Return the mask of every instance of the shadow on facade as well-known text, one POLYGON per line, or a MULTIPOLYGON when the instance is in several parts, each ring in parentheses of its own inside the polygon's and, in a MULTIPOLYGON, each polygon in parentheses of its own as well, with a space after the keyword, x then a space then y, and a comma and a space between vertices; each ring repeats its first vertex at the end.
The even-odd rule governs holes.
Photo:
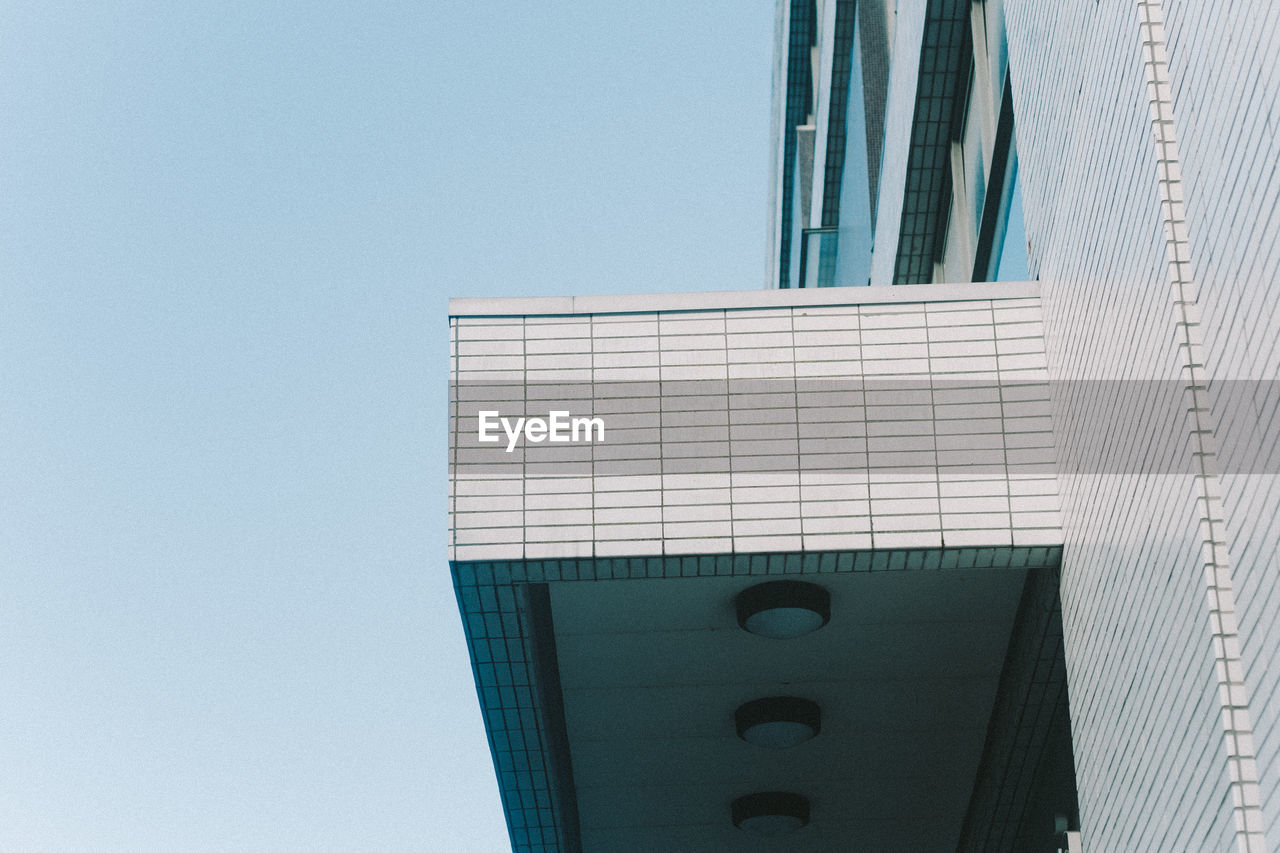
POLYGON ((1061 567, 1044 567, 1028 571, 990 721, 986 742, 957 851, 1053 851, 1069 849, 1063 829, 1079 829, 1077 790, 1072 748, 1059 587, 1061 567))

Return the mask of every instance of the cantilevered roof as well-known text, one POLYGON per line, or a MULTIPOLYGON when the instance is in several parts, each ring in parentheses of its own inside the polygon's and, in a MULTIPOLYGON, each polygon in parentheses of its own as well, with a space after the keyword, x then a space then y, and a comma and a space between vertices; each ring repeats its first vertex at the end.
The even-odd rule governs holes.
POLYGON ((452 301, 450 561, 514 846, 518 851, 737 850, 955 849, 971 799, 1014 620, 1027 574, 1057 568, 1062 543, 1047 412, 1047 379, 1035 284, 452 301), (802 578, 830 594, 830 622, 811 637, 765 639, 739 628, 734 597, 762 581, 802 578), (605 440, 586 444, 478 443, 478 409, 542 413, 561 404, 605 420, 605 440), (818 702, 825 722, 814 741, 776 753, 738 740, 732 713, 743 702, 781 694, 818 702), (793 791, 811 804, 810 825, 783 840, 758 839, 733 826, 733 799, 762 791, 793 791))

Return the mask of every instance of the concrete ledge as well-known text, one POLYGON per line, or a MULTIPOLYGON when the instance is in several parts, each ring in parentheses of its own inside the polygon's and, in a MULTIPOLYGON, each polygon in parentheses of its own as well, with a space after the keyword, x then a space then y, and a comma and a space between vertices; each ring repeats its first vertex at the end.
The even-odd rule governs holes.
POLYGON ((816 289, 793 289, 548 297, 453 298, 449 304, 449 316, 510 316, 642 313, 815 306, 935 302, 1026 298, 1040 296, 1039 282, 966 283, 867 287, 839 287, 816 289))

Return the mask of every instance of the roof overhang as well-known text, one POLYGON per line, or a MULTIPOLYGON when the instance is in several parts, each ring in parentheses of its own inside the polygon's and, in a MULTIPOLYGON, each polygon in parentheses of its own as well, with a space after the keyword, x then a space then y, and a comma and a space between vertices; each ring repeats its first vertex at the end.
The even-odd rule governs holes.
POLYGON ((954 843, 965 815, 1027 570, 1054 570, 1061 556, 1060 546, 1036 546, 688 557, 466 562, 451 564, 514 847, 522 851, 546 842, 561 850, 740 850, 744 839, 729 818, 731 800, 756 790, 793 789, 813 803, 812 826, 788 841, 787 850, 826 850, 842 838, 884 849, 938 849, 954 843), (831 624, 796 640, 771 640, 750 634, 736 624, 732 600, 743 589, 774 578, 805 579, 831 590, 831 624), (817 701, 823 714, 821 735, 787 751, 745 744, 735 733, 733 711, 747 701, 781 693, 817 701))

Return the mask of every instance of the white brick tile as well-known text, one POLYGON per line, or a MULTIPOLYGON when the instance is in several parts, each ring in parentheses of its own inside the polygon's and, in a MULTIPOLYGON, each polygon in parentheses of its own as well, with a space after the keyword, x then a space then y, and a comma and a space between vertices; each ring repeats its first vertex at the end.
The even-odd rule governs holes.
POLYGON ((459 518, 466 513, 498 513, 510 511, 518 511, 523 509, 523 497, 519 495, 484 495, 470 496, 462 495, 454 498, 454 510, 456 514, 455 518, 459 518))
POLYGON ((1001 340, 1032 339, 1040 341, 1044 340, 1044 326, 1042 322, 1031 322, 1027 323, 1002 323, 1000 329, 1001 340))
MULTIPOLYGON (((524 377, 528 384, 543 383, 549 386, 556 386, 556 393, 560 393, 560 389, 566 383, 590 383, 594 377, 590 366, 576 367, 553 366, 549 362, 545 367, 526 369, 524 377)), ((581 363, 589 365, 589 358, 581 363)))
POLYGON ((797 365, 790 362, 753 362, 743 363, 735 362, 728 365, 728 375, 730 379, 788 379, 794 376, 797 365))
POLYGON ((925 312, 920 304, 913 305, 906 302, 881 305, 862 305, 859 310, 859 323, 862 330, 921 328, 926 326, 925 312))
POLYGON ((859 342, 863 347, 901 343, 927 344, 928 340, 928 332, 922 322, 921 324, 904 327, 897 326, 885 327, 863 327, 859 333, 859 342))
MULTIPOLYGON (((602 509, 648 507, 661 505, 663 493, 657 490, 645 491, 596 491, 593 496, 593 504, 598 511, 602 509)), ((597 519, 601 518, 597 513, 597 519)))
POLYGON ((561 490, 551 492, 526 494, 523 499, 523 509, 532 511, 526 517, 526 522, 531 522, 536 516, 533 511, 585 510, 589 511, 592 505, 592 497, 590 491, 576 490, 570 486, 561 490))
MULTIPOLYGON (((1014 544, 1011 532, 1008 528, 993 528, 989 529, 974 529, 968 530, 948 529, 945 536, 945 544, 949 547, 963 547, 1002 546, 1014 544)), ((1047 540, 1046 542, 1029 542, 1016 544, 1054 544, 1047 540)))
POLYGON ((855 343, 844 341, 839 343, 828 343, 820 345, 797 345, 794 352, 794 358, 798 364, 802 363, 822 361, 856 361, 863 357, 863 348, 855 343))
POLYGON ((1012 512, 1012 521, 1015 529, 1038 528, 1061 528, 1061 520, 1059 514, 1055 511, 1048 512, 1012 512))
MULTIPOLYGON (((940 502, 941 511, 945 514, 998 513, 1004 515, 1001 523, 1005 526, 1009 525, 1010 498, 1004 495, 996 494, 979 497, 968 495, 959 498, 943 497, 940 502)), ((1038 506, 1028 506, 1023 509, 1038 509, 1038 506)), ((1052 510, 1057 506, 1051 506, 1052 510)))
POLYGON ((510 544, 520 542, 520 529, 516 527, 458 528, 454 527, 454 543, 460 548, 464 546, 510 544))
POLYGON ((798 488, 799 484, 798 472, 792 470, 755 472, 735 469, 731 476, 732 484, 735 489, 746 489, 765 488, 788 489, 798 488))
POLYGON ((842 533, 833 534, 816 534, 806 533, 803 538, 803 547, 807 550, 819 551, 852 550, 856 551, 870 549, 873 543, 871 533, 842 533))
POLYGON ((662 457, 668 459, 687 458, 704 459, 722 457, 727 457, 729 446, 723 441, 687 441, 685 442, 666 442, 662 447, 662 457))
MULTIPOLYGON (((656 350, 607 353, 599 352, 590 357, 588 364, 597 368, 614 368, 655 367, 659 365, 659 357, 656 350)), ((632 378, 629 374, 620 372, 612 378, 625 380, 632 378)), ((634 378, 647 380, 654 378, 650 375, 634 378)))
POLYGON ((833 454, 855 453, 864 454, 866 449, 865 436, 845 436, 835 438, 807 438, 799 440, 799 452, 807 456, 821 456, 833 454))
POLYGON ((797 425, 794 419, 782 422, 735 424, 728 429, 728 436, 736 441, 771 439, 792 439, 793 445, 798 433, 797 425))
POLYGON ((561 508, 537 510, 526 508, 524 515, 524 522, 531 530, 544 525, 592 525, 593 515, 591 508, 579 509, 573 509, 561 508))
POLYGON ((530 354, 525 356, 525 367, 530 371, 552 369, 575 368, 591 368, 593 355, 588 350, 578 352, 565 352, 545 354, 530 354))
MULTIPOLYGON (((719 505, 727 506, 730 501, 730 491, 727 487, 723 488, 674 488, 670 487, 661 493, 664 505, 672 507, 707 507, 719 505)), ((728 518, 728 511, 726 507, 724 517, 728 518)))
MULTIPOLYGON (((1059 501, 1056 493, 1035 495, 1014 495, 1009 500, 1009 506, 1014 513, 1054 512, 1055 524, 1059 523, 1057 514, 1059 509, 1059 501)), ((1032 526, 1042 526, 1036 524, 1032 526)))
POLYGON ((733 551, 741 553, 764 552, 784 552, 801 550, 803 542, 802 537, 798 534, 792 535, 737 535, 733 537, 733 551))
POLYGON ((805 502, 817 506, 817 502, 841 502, 849 500, 865 501, 869 495, 869 485, 865 482, 831 482, 837 480, 852 480, 856 473, 844 478, 835 475, 825 476, 819 472, 805 472, 806 481, 800 486, 802 498, 805 502))
POLYGON ((717 427, 728 428, 730 414, 726 404, 722 404, 714 407, 709 402, 706 406, 682 411, 665 411, 661 413, 660 420, 663 429, 674 431, 681 431, 698 427, 717 427))
POLYGON ((708 316, 701 311, 678 319, 676 315, 663 315, 659 321, 659 332, 663 339, 664 346, 670 338, 684 336, 723 335, 726 330, 723 316, 716 317, 708 316))
POLYGON ((993 312, 996 325, 1008 324, 1041 322, 1043 318, 1039 306, 1035 305, 1029 305, 1018 307, 1006 307, 998 301, 994 306, 993 312))
POLYGON ((928 354, 935 358, 947 358, 965 356, 994 356, 996 352, 996 344, 994 339, 975 340, 968 339, 962 340, 939 340, 934 337, 931 330, 928 354))
POLYGON ((454 491, 458 496, 469 495, 485 496, 490 495, 520 495, 523 491, 523 480, 519 478, 498 478, 487 476, 465 477, 459 476, 454 479, 454 491))
POLYGON ((814 305, 796 306, 792 308, 793 318, 808 317, 820 317, 827 316, 848 318, 851 322, 857 319, 861 306, 852 300, 849 304, 837 305, 814 305))
POLYGON ((659 353, 661 365, 665 367, 671 365, 721 365, 726 363, 726 354, 724 348, 722 347, 699 349, 662 349, 659 353))
MULTIPOLYGON (((823 499, 819 497, 810 497, 811 490, 817 487, 805 487, 805 493, 806 497, 801 507, 802 518, 809 519, 836 517, 870 517, 870 505, 866 498, 864 489, 861 500, 847 499, 853 496, 847 490, 843 499, 823 499)), ((835 487, 825 487, 833 490, 835 487)))
POLYGON ((653 341, 655 345, 659 332, 658 324, 656 319, 631 319, 608 322, 608 317, 597 317, 592 326, 592 335, 596 338, 621 339, 626 338, 645 338, 653 341))
POLYGON ((862 362, 850 360, 833 360, 829 361, 802 362, 794 364, 793 373, 797 378, 824 378, 857 377, 861 371, 862 362))
POLYGON ((734 520, 799 518, 800 506, 798 501, 768 503, 764 502, 736 502, 731 506, 732 516, 734 520))
POLYGON ((949 534, 954 530, 994 529, 1010 530, 1010 515, 1006 513, 944 513, 942 517, 942 527, 949 534))
POLYGON ((938 327, 933 325, 929 328, 927 337, 931 344, 937 344, 945 342, 980 342, 993 340, 994 328, 988 321, 987 325, 965 325, 938 327))
POLYGON ((732 525, 735 539, 764 536, 787 536, 798 535, 802 532, 800 520, 798 516, 790 518, 773 518, 745 519, 735 518, 732 525))
POLYGON ((648 521, 649 516, 646 512, 643 518, 637 518, 635 522, 617 523, 596 523, 594 531, 595 541, 618 540, 651 539, 660 540, 662 536, 662 526, 660 517, 655 521, 648 521))
POLYGON ((530 525, 525 528, 526 543, 583 541, 590 542, 593 537, 593 531, 589 524, 581 525, 530 525))
POLYGON ((1045 369, 1047 364, 1045 355, 1041 352, 1033 352, 1010 355, 998 355, 999 368, 1002 372, 1007 371, 1019 371, 1033 369, 1045 369))
POLYGON ((718 537, 684 538, 669 537, 663 542, 664 553, 669 555, 686 554, 705 554, 728 553, 733 550, 733 539, 728 536, 718 537))
POLYGON ((661 508, 662 520, 668 522, 698 522, 727 521, 731 520, 732 507, 728 503, 716 504, 702 504, 682 502, 667 502, 661 508))
POLYGON ((788 325, 779 331, 759 332, 731 331, 726 337, 727 346, 731 349, 741 349, 786 350, 792 346, 792 334, 788 325))
POLYGON ((942 543, 942 534, 936 530, 927 531, 923 530, 911 531, 886 531, 874 530, 872 536, 874 547, 886 549, 907 548, 940 547, 942 543))
POLYGON ((646 491, 661 490, 663 477, 659 475, 625 475, 623 476, 596 476, 591 480, 592 486, 597 495, 604 493, 640 493, 646 491))
POLYGON ((467 341, 500 340, 520 340, 524 337, 522 324, 515 324, 458 326, 458 342, 467 341))
POLYGON ((794 342, 797 352, 797 358, 804 358, 802 354, 812 349, 820 350, 825 347, 848 347, 855 346, 860 342, 856 329, 835 329, 833 330, 806 330, 793 332, 794 342))
POLYGON ((594 542, 587 540, 580 541, 530 542, 526 544, 524 550, 526 559, 554 559, 587 558, 593 556, 594 542))
POLYGON ((454 559, 461 561, 502 560, 516 560, 524 558, 524 549, 521 543, 495 544, 468 544, 458 543, 454 549, 454 559))
POLYGON ((1061 544, 1062 539, 1062 532, 1060 527, 1032 529, 1015 526, 1012 531, 1013 545, 1018 546, 1049 545, 1061 544))
POLYGON ((730 485, 730 475, 726 473, 688 473, 686 474, 664 474, 661 479, 664 489, 669 492, 674 490, 697 489, 727 489, 730 485))
POLYGON ((518 339, 510 339, 506 340, 465 340, 455 343, 457 354, 464 356, 509 355, 522 355, 525 351, 525 343, 518 339))
POLYGON ((591 340, 590 349, 596 353, 655 352, 659 349, 657 336, 643 336, 641 337, 622 337, 618 338, 596 337, 591 340))
POLYGON ((1018 354, 1044 354, 1043 338, 1024 338, 1006 339, 1002 338, 998 342, 998 348, 1000 356, 1018 354))
POLYGON ((508 355, 488 354, 481 355, 460 355, 456 360, 460 374, 466 374, 478 371, 491 371, 520 370, 525 367, 525 356, 521 354, 508 355))
MULTIPOLYGON (((1049 380, 1047 367, 1017 367, 1002 365, 1000 367, 1000 382, 1014 382, 1043 383, 1049 380)), ((1012 356, 1013 359, 1032 358, 1028 356, 1012 356)))
POLYGON ((577 346, 585 346, 589 348, 591 329, 590 325, 585 322, 541 324, 531 322, 525 326, 524 335, 525 339, 531 343, 536 340, 551 339, 573 340, 577 346))
POLYGON ((663 553, 663 543, 660 537, 647 539, 629 540, 620 540, 598 539, 595 544, 595 555, 599 557, 632 556, 657 556, 663 553))
POLYGON ((793 320, 793 327, 797 335, 797 341, 801 334, 808 332, 818 332, 835 331, 839 332, 850 331, 855 333, 858 328, 856 316, 850 314, 840 315, 808 315, 797 314, 793 320))
POLYGON ((727 350, 727 362, 731 364, 784 363, 790 366, 790 351, 782 351, 777 348, 738 348, 727 350))
POLYGON ((871 533, 871 518, 867 515, 847 516, 811 517, 804 518, 802 524, 802 532, 807 536, 817 534, 855 534, 867 536, 871 533))
POLYGON ((1058 495, 1057 480, 1052 477, 1033 477, 1021 476, 1016 473, 1011 473, 1008 482, 1009 494, 1014 495, 1027 496, 1050 495, 1058 495))
POLYGON ((997 369, 997 359, 993 356, 965 357, 945 357, 933 356, 930 360, 935 375, 944 375, 962 373, 978 376, 988 374, 997 369))
POLYGON ((862 361, 862 371, 865 375, 883 378, 912 376, 925 377, 929 376, 929 363, 927 358, 919 358, 915 359, 895 359, 867 361, 862 361))
POLYGON ((683 366, 678 365, 672 366, 662 366, 661 371, 661 380, 669 381, 715 379, 724 380, 728 378, 726 364, 707 364, 683 366))
POLYGON ((757 311, 735 311, 726 313, 726 330, 729 334, 748 333, 766 333, 779 332, 790 333, 791 329, 790 311, 774 312, 763 314, 757 311))

